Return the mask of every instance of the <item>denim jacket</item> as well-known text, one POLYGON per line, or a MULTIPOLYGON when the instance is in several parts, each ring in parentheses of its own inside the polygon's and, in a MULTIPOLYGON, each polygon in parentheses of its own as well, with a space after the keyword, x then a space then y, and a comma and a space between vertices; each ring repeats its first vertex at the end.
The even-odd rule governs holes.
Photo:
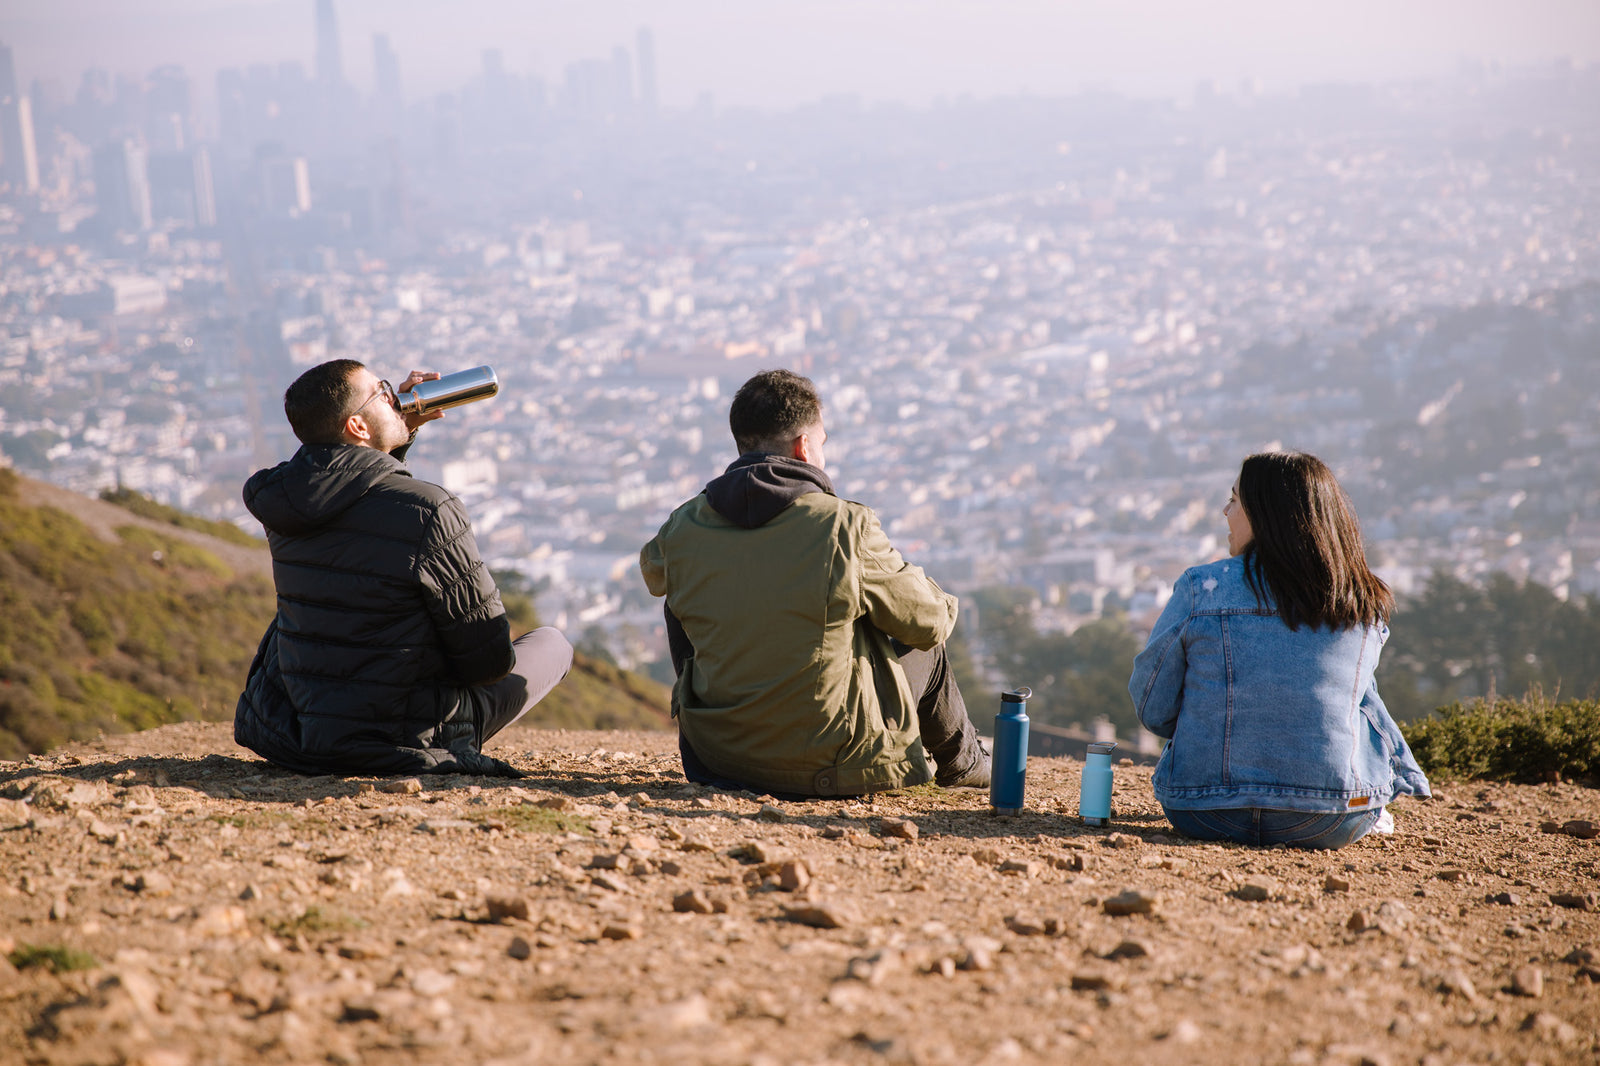
POLYGON ((1269 598, 1260 603, 1245 580, 1243 556, 1191 568, 1181 576, 1144 649, 1136 658, 1129 688, 1141 723, 1155 735, 1171 739, 1153 776, 1154 793, 1164 807, 1194 810, 1251 807, 1326 813, 1366 810, 1387 804, 1398 794, 1430 796, 1429 784, 1378 693, 1374 675, 1388 626, 1359 626, 1337 632, 1305 625, 1290 631, 1269 598))

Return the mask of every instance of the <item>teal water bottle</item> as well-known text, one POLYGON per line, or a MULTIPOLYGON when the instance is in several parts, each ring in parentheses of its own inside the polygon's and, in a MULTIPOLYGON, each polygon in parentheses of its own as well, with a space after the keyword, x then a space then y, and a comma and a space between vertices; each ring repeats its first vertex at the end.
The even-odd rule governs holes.
POLYGON ((1031 689, 1023 687, 1001 694, 1001 711, 995 716, 994 743, 991 765, 991 804, 996 814, 1015 815, 1021 812, 1024 803, 1029 721, 1026 711, 1026 701, 1031 695, 1031 689))
POLYGON ((1100 826, 1108 824, 1111 814, 1112 781, 1111 752, 1116 746, 1115 742, 1093 742, 1088 745, 1084 768, 1081 774, 1079 815, 1086 824, 1100 826))

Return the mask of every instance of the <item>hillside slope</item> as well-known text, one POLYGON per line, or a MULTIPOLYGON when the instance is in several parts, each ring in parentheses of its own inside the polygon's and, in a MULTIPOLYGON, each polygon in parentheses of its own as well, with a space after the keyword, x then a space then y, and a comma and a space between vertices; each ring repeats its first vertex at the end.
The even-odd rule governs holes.
MULTIPOLYGON (((228 526, 208 532, 205 523, 150 504, 135 512, 104 500, 92 499, 0 469, 0 758, 15 758, 97 735, 193 719, 228 720, 259 639, 275 608, 269 556, 264 543, 250 544, 228 526)), ((663 728, 667 722, 667 695, 664 687, 580 655, 568 680, 533 712, 531 724, 576 728, 663 728)))

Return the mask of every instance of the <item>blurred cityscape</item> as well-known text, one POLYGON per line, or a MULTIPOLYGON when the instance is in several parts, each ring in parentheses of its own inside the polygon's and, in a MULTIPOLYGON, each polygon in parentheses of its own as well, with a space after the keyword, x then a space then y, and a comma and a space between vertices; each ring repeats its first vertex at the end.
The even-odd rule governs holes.
POLYGON ((494 366, 503 392, 425 429, 409 465, 464 497, 491 567, 524 575, 545 619, 629 666, 664 673, 660 612, 636 576, 637 550, 669 513, 735 457, 725 415, 732 390, 754 370, 787 365, 813 376, 825 397, 830 469, 842 494, 874 506, 900 550, 952 591, 1007 584, 1036 590, 1040 626, 1064 632, 1115 609, 1147 625, 1181 570, 1224 551, 1222 507, 1242 456, 1267 447, 1305 448, 1329 460, 1353 495, 1380 572, 1405 593, 1438 568, 1470 580, 1500 570, 1571 596, 1600 595, 1600 69, 1562 64, 1527 70, 1465 65, 1447 80, 1265 92, 1258 84, 1200 84, 1182 100, 1133 99, 1099 91, 1061 98, 950 99, 917 109, 832 97, 786 112, 660 105, 651 30, 548 81, 509 68, 497 49, 458 91, 419 100, 405 93, 405 61, 381 34, 371 40, 375 84, 349 84, 333 3, 320 0, 303 62, 222 71, 205 94, 177 67, 20 85, 10 48, 0 47, 0 447, 19 470, 90 494, 119 485, 259 533, 238 497, 245 477, 293 453, 280 395, 302 368, 333 357, 357 358, 396 382, 410 370, 494 366))

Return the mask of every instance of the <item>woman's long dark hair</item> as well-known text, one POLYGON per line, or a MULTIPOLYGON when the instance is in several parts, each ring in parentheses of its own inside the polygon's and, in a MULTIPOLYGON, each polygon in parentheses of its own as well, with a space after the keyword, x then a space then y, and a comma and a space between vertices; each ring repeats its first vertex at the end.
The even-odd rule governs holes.
POLYGON ((1252 540, 1243 553, 1246 578, 1259 603, 1263 598, 1262 580, 1276 603, 1278 614, 1292 630, 1301 624, 1336 629, 1387 622, 1395 606, 1391 589, 1368 568, 1353 506, 1328 467, 1316 457, 1302 453, 1265 453, 1248 456, 1240 470, 1238 496, 1252 530, 1252 540))

